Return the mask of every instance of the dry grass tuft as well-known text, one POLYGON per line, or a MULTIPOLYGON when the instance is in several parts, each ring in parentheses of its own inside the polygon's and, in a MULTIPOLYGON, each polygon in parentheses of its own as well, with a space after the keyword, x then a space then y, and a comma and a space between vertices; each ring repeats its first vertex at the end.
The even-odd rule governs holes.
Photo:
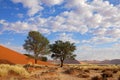
POLYGON ((91 77, 87 74, 83 74, 79 73, 81 74, 77 75, 77 77, 82 78, 87 78, 91 77))
POLYGON ((120 76, 119 75, 118 80, 120 80, 120 76))
POLYGON ((15 65, 1 64, 0 67, 0 76, 3 76, 1 77, 6 76, 7 76, 7 75, 12 73, 12 74, 21 76, 22 77, 29 77, 29 73, 26 71, 26 69, 21 66, 15 65))
POLYGON ((65 70, 64 73, 72 75, 78 75, 80 72, 80 70, 73 68, 72 68, 65 70))
POLYGON ((102 77, 98 76, 95 76, 90 79, 92 80, 103 80, 102 77))
POLYGON ((113 76, 113 72, 111 71, 106 71, 101 74, 101 75, 103 78, 112 77, 113 76))

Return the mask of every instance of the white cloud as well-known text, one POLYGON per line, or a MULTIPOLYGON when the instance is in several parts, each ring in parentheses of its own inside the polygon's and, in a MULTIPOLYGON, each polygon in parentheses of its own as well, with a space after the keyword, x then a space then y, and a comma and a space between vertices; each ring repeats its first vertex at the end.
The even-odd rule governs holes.
POLYGON ((58 5, 62 3, 64 1, 62 0, 41 0, 43 3, 49 6, 58 5))
POLYGON ((66 0, 67 4, 66 5, 67 8, 79 7, 81 5, 85 5, 85 1, 87 0, 66 0))
POLYGON ((95 45, 108 43, 116 42, 118 39, 114 38, 106 37, 100 36, 96 36, 98 37, 92 37, 91 39, 87 40, 83 40, 82 43, 95 44, 95 45))
POLYGON ((32 16, 38 12, 39 11, 43 9, 43 7, 39 5, 41 4, 40 0, 11 0, 15 3, 22 3, 24 7, 30 9, 28 11, 28 15, 31 16, 32 16))
MULTIPOLYGON (((31 25, 35 25, 38 24, 37 27, 38 29, 39 25, 44 26, 51 32, 51 31, 54 32, 60 31, 61 32, 80 32, 81 34, 85 34, 86 32, 90 32, 91 29, 94 30, 93 33, 96 29, 98 31, 99 29, 101 27, 106 29, 107 32, 107 28, 112 27, 120 27, 120 15, 117 13, 120 13, 120 12, 119 8, 108 3, 108 1, 96 0, 93 1, 89 3, 84 0, 78 1, 80 0, 66 0, 65 8, 71 9, 71 11, 65 11, 61 13, 62 14, 56 16, 52 16, 43 20, 40 16, 36 18, 33 17, 33 19, 34 20, 28 21, 34 23, 31 25), (39 22, 40 20, 40 23, 39 22)), ((34 8, 38 9, 38 11, 35 12, 37 13, 40 10, 39 9, 35 7, 38 6, 40 7, 40 4, 44 3, 48 5, 54 6, 55 5, 60 4, 64 1, 62 0, 42 0, 41 2, 36 0, 32 1, 24 0, 26 1, 20 0, 12 0, 16 3, 20 3, 19 2, 23 3, 24 7, 29 7, 27 8, 34 9, 34 8), (34 5, 32 4, 36 4, 36 6, 34 5)))
POLYGON ((24 31, 35 30, 37 31, 37 27, 34 25, 29 24, 25 22, 17 21, 19 22, 11 23, 5 26, 6 30, 8 30, 9 32, 9 30, 19 33, 23 33, 24 31))
POLYGON ((66 41, 70 41, 71 43, 75 43, 76 44, 80 43, 80 41, 73 38, 73 34, 61 33, 59 34, 58 34, 54 41, 59 40, 66 41))
POLYGON ((4 20, 0 20, 0 24, 3 24, 7 21, 4 20))
POLYGON ((0 33, 1 35, 4 31, 4 27, 2 26, 7 24, 5 20, 0 20, 0 33))
POLYGON ((105 28, 100 28, 98 29, 93 31, 92 34, 98 36, 104 36, 106 33, 107 29, 105 28))
POLYGON ((99 44, 102 43, 102 44, 105 43, 118 42, 120 38, 120 29, 118 28, 113 28, 115 27, 111 28, 100 28, 92 31, 92 33, 94 36, 90 39, 86 41, 87 40, 83 40, 83 42, 86 42, 91 43, 91 42, 96 44, 99 43, 99 44))
POLYGON ((112 59, 119 59, 120 57, 119 52, 120 54, 120 45, 113 45, 112 47, 106 48, 95 48, 91 46, 87 46, 83 45, 84 46, 79 46, 77 50, 78 50, 76 54, 78 55, 77 58, 79 60, 99 60, 112 59))
POLYGON ((106 35, 109 36, 114 37, 112 38, 120 39, 120 29, 117 28, 113 29, 115 28, 108 30, 107 29, 106 35))
POLYGON ((104 18, 99 14, 94 14, 94 15, 85 19, 86 21, 86 25, 87 25, 91 28, 96 28, 100 27, 100 23, 102 22, 102 18, 104 18))
POLYGON ((33 21, 35 20, 33 19, 30 20, 31 21, 26 22, 19 21, 12 23, 7 22, 2 20, 1 23, 1 24, 3 27, 1 30, 1 32, 8 31, 12 31, 16 33, 25 33, 32 30, 37 31, 41 31, 39 32, 49 34, 50 32, 50 30, 46 28, 42 27, 43 23, 44 23, 44 19, 40 18, 42 19, 39 19, 34 22, 33 21), (32 23, 31 20, 32 20, 33 20, 32 23), (38 23, 39 23, 39 24, 38 25, 38 23))
POLYGON ((94 11, 97 12, 102 15, 106 17, 115 16, 113 15, 117 14, 117 8, 115 7, 111 4, 110 5, 108 1, 98 0, 94 0, 92 3, 93 8, 94 6, 94 11))
POLYGON ((55 17, 51 17, 47 19, 46 26, 51 26, 50 30, 51 28, 51 31, 55 32, 59 31, 58 32, 60 31, 61 32, 78 32, 82 34, 86 33, 88 31, 88 27, 81 22, 80 23, 80 18, 78 17, 79 16, 72 12, 65 12, 55 17), (65 17, 66 16, 68 17, 65 17))

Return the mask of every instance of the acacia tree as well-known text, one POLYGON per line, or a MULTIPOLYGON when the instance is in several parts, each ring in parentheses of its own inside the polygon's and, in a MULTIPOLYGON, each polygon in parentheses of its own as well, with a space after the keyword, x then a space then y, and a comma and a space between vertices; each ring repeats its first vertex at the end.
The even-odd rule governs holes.
POLYGON ((27 40, 26 38, 25 42, 23 46, 26 51, 33 52, 34 53, 35 63, 37 63, 37 58, 38 60, 39 55, 43 55, 47 54, 49 50, 48 47, 49 42, 47 38, 46 38, 40 33, 36 31, 31 31, 28 33, 27 40))
POLYGON ((53 52, 52 56, 50 57, 55 58, 59 58, 61 62, 61 66, 60 64, 61 68, 63 65, 63 63, 66 58, 73 59, 74 59, 75 55, 73 53, 76 49, 76 45, 75 47, 74 43, 70 43, 69 41, 64 42, 59 40, 57 41, 55 41, 55 43, 50 45, 50 51, 53 52))

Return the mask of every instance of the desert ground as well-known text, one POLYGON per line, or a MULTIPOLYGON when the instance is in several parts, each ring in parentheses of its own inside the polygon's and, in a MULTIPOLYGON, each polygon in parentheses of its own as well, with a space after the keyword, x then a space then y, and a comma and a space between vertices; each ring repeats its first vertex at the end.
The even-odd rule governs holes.
POLYGON ((86 65, 73 65, 75 64, 68 65, 68 64, 63 66, 62 68, 57 65, 48 66, 44 65, 33 64, 19 65, 21 64, 17 65, 1 64, 0 67, 0 80, 120 80, 120 65, 90 65, 92 64, 86 65))

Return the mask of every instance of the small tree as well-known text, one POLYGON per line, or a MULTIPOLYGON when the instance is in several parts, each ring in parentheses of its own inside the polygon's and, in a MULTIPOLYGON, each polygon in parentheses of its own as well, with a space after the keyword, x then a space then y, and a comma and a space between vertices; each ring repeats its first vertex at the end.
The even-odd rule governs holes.
POLYGON ((76 51, 76 45, 75 47, 74 43, 70 43, 69 41, 64 42, 59 40, 57 41, 55 41, 55 43, 50 45, 50 49, 52 53, 53 52, 52 56, 50 57, 55 58, 59 58, 61 62, 61 68, 63 65, 63 63, 66 58, 73 59, 74 59, 75 55, 73 53, 75 49, 76 51))
POLYGON ((36 31, 30 31, 28 35, 26 40, 25 41, 24 45, 23 46, 26 51, 29 51, 34 53, 35 63, 37 63, 38 56, 41 54, 42 55, 47 54, 49 50, 48 51, 48 46, 49 42, 48 39, 43 36, 43 35, 36 31))

